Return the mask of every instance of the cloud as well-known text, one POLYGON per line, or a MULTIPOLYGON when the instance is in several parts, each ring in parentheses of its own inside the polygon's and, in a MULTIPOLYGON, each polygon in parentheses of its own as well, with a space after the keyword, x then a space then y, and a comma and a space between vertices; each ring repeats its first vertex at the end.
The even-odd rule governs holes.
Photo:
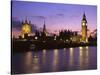
POLYGON ((30 16, 33 18, 42 19, 46 19, 46 17, 44 16, 30 16))
POLYGON ((60 18, 66 16, 62 13, 56 13, 58 14, 50 15, 49 14, 48 18, 60 18))
POLYGON ((64 17, 64 14, 60 13, 55 15, 58 15, 56 16, 64 17))
POLYGON ((40 20, 44 19, 42 20, 49 18, 53 18, 64 17, 64 14, 63 13, 59 13, 57 14, 53 14, 46 16, 40 16, 42 15, 36 16, 31 16, 31 18, 40 19, 40 20))

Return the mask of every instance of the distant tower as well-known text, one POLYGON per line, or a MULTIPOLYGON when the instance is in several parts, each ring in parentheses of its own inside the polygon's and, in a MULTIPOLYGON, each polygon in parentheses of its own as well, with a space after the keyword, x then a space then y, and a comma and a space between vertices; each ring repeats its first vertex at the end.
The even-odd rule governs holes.
POLYGON ((47 36, 46 25, 45 26, 45 22, 44 20, 43 31, 43 36, 47 36))
POLYGON ((22 30, 21 34, 22 38, 25 38, 25 36, 30 36, 31 32, 31 27, 30 22, 28 23, 26 19, 25 22, 22 22, 22 30))
POLYGON ((84 12, 82 20, 82 42, 87 43, 88 42, 87 35, 87 22, 86 17, 84 12))

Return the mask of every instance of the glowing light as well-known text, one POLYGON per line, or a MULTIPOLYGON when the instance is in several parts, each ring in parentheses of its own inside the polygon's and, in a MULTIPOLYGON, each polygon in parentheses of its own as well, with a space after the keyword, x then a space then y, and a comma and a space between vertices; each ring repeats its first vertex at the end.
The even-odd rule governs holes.
POLYGON ((70 48, 70 55, 74 54, 73 53, 73 48, 70 48))
POLYGON ((30 33, 31 29, 30 31, 30 25, 26 24, 22 27, 22 32, 25 33, 30 33))
POLYGON ((54 54, 57 55, 58 53, 58 49, 54 49, 54 54))
POLYGON ((31 28, 30 24, 24 23, 22 26, 22 35, 21 35, 23 39, 25 37, 24 34, 28 34, 29 37, 31 32, 31 28))
POLYGON ((79 47, 80 50, 84 49, 82 48, 84 47, 79 47))
POLYGON ((35 37, 35 40, 39 39, 37 38, 39 37, 35 37))
POLYGON ((88 43, 88 39, 86 37, 86 43, 88 43))
POLYGON ((70 50, 73 50, 73 48, 70 48, 70 50))
POLYGON ((43 49, 43 54, 45 54, 46 53, 46 49, 43 49))
MULTIPOLYGON (((83 53, 82 55, 83 51, 83 47, 79 47, 80 51, 79 49, 80 53, 79 51, 80 57, 82 57, 83 53)), ((80 58, 80 60, 81 60, 81 59, 80 58)))
POLYGON ((53 39, 56 40, 56 38, 53 39))
POLYGON ((70 38, 71 40, 73 39, 71 38, 70 38))
POLYGON ((87 24, 84 23, 81 25, 85 26, 87 24))
POLYGON ((58 49, 54 49, 54 53, 53 62, 53 70, 56 70, 57 69, 58 59, 58 49))
POLYGON ((22 38, 24 38, 24 35, 22 33, 22 38))
POLYGON ((27 35, 30 36, 30 34, 27 35))
POLYGON ((34 58, 38 58, 38 57, 37 53, 34 53, 34 58))
POLYGON ((34 54, 34 58, 37 58, 36 54, 35 56, 34 54))
POLYGON ((67 43, 68 39, 66 39, 66 41, 67 43))
POLYGON ((90 47, 86 46, 86 50, 87 49, 90 47))
POLYGON ((56 36, 55 35, 54 40, 56 40, 56 36))
POLYGON ((74 49, 72 48, 68 49, 70 50, 70 56, 69 65, 72 66, 73 64, 74 59, 73 61, 73 55, 74 51, 73 53, 74 49))

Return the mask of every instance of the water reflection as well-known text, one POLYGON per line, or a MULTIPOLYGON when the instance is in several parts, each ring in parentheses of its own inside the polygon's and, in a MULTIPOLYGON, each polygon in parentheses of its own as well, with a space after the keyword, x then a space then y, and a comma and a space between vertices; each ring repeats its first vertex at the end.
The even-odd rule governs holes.
POLYGON ((79 64, 81 70, 83 67, 83 48, 81 47, 79 47, 79 64))
POLYGON ((89 68, 88 67, 89 63, 88 65, 89 61, 89 53, 88 55, 89 51, 88 47, 79 47, 79 65, 80 67, 78 68, 83 69, 89 68))
POLYGON ((23 67, 25 68, 23 68, 25 72, 29 72, 27 73, 34 72, 39 72, 40 67, 39 64, 39 60, 38 53, 35 52, 31 53, 33 52, 27 52, 24 57, 25 59, 24 63, 25 61, 25 63, 23 67))
POLYGON ((38 57, 34 57, 33 59, 32 70, 34 72, 39 72, 40 67, 39 64, 39 58, 38 57))
POLYGON ((13 69, 14 73, 32 73, 45 72, 60 71, 64 71, 62 70, 66 71, 71 70, 69 71, 74 70, 89 69, 96 69, 96 47, 89 47, 88 46, 84 47, 70 48, 69 49, 65 48, 61 49, 57 50, 59 49, 50 50, 44 49, 41 51, 36 51, 38 52, 32 51, 31 51, 23 53, 16 53, 13 58, 13 67, 14 65, 13 69))
POLYGON ((21 57, 25 59, 21 59, 22 65, 22 67, 19 66, 19 68, 22 68, 24 70, 22 71, 26 73, 31 71, 32 67, 33 59, 32 60, 33 56, 32 52, 28 52, 26 53, 21 57))
POLYGON ((28 66, 32 66, 30 65, 32 62, 32 56, 33 58, 32 52, 28 52, 24 55, 26 55, 25 60, 25 65, 28 66))
POLYGON ((90 47, 86 46, 86 57, 85 61, 87 62, 84 63, 88 65, 86 65, 88 68, 89 64, 89 48, 90 47))
POLYGON ((43 55, 47 54, 46 53, 46 49, 43 49, 43 55))
POLYGON ((32 66, 32 72, 39 72, 40 71, 40 67, 39 60, 38 52, 33 51, 35 52, 33 52, 33 56, 32 61, 33 59, 32 66))
POLYGON ((43 49, 43 56, 42 54, 43 65, 45 65, 46 61, 46 49, 43 49))
POLYGON ((86 45, 86 49, 89 49, 88 45, 87 47, 86 45))
POLYGON ((73 52, 74 54, 74 49, 72 48, 68 49, 70 50, 69 62, 70 69, 73 65, 74 61, 74 57, 73 52))
POLYGON ((58 58, 58 49, 54 49, 53 56, 53 64, 52 68, 53 66, 53 71, 56 71, 57 70, 58 58))
MULTIPOLYGON (((62 59, 66 57, 66 50, 68 49, 64 48, 63 51, 62 59)), ((62 61, 65 62, 65 60, 62 61)))

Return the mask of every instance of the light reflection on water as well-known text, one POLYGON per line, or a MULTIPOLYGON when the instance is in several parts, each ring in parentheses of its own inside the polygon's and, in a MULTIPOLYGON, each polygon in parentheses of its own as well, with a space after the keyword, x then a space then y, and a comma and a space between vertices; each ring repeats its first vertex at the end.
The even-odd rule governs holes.
POLYGON ((74 54, 74 49, 72 48, 68 49, 70 50, 70 54, 69 59, 70 57, 69 62, 70 67, 72 67, 74 62, 74 57, 73 52, 74 54))
POLYGON ((42 57, 43 61, 44 66, 46 62, 46 49, 44 49, 43 52, 43 59, 42 57))
POLYGON ((86 66, 90 65, 88 64, 89 60, 88 51, 89 51, 88 47, 83 47, 79 49, 79 61, 80 69, 89 68, 86 66))
POLYGON ((58 70, 57 69, 58 63, 58 49, 54 49, 53 56, 53 64, 52 62, 53 66, 52 64, 53 70, 54 71, 58 70))
POLYGON ((35 72, 39 72, 40 68, 39 63, 39 59, 36 57, 34 57, 33 60, 32 71, 35 72))
POLYGON ((90 69, 96 69, 97 62, 97 58, 96 56, 97 52, 97 48, 95 47, 90 47, 86 46, 86 47, 69 48, 58 49, 50 50, 46 50, 46 49, 36 52, 28 51, 30 52, 22 53, 17 53, 13 56, 12 63, 12 70, 13 72, 11 73, 31 73, 46 72, 62 71, 80 70, 83 69, 81 70, 90 69))

